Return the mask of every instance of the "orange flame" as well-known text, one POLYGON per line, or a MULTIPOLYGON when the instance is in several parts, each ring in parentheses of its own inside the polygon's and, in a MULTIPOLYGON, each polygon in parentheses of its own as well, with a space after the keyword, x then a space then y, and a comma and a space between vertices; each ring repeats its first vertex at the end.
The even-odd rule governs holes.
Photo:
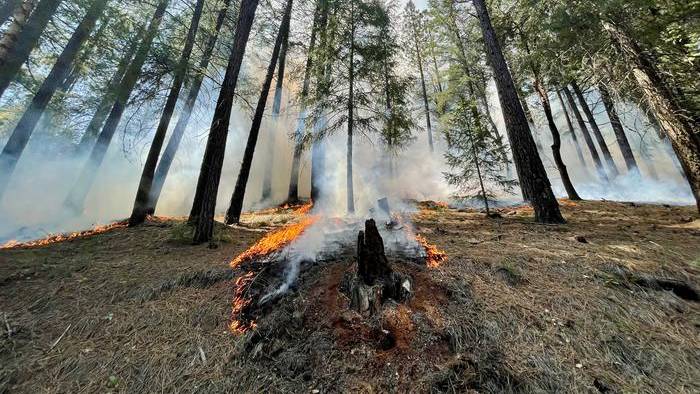
POLYGON ((252 301, 250 297, 246 297, 246 293, 255 278, 255 273, 250 271, 236 279, 235 283, 236 287, 233 303, 232 313, 233 319, 229 326, 230 330, 235 333, 243 333, 252 328, 256 328, 256 323, 253 321, 246 321, 241 318, 244 310, 252 301))
POLYGON ((436 246, 429 243, 426 238, 418 234, 415 238, 421 245, 424 249, 427 255, 427 266, 431 268, 435 268, 437 267, 447 260, 447 255, 445 251, 439 250, 436 246))
POLYGON ((234 259, 230 264, 233 269, 243 262, 248 261, 265 256, 285 246, 295 239, 312 224, 317 221, 318 216, 310 216, 304 218, 299 222, 286 226, 279 230, 269 233, 254 245, 234 259))
POLYGON ((105 225, 96 227, 92 229, 70 233, 54 234, 49 234, 46 238, 25 242, 19 242, 15 240, 11 240, 0 246, 0 249, 25 249, 45 246, 50 244, 84 238, 108 232, 120 228, 124 228, 128 226, 128 221, 121 221, 105 225))

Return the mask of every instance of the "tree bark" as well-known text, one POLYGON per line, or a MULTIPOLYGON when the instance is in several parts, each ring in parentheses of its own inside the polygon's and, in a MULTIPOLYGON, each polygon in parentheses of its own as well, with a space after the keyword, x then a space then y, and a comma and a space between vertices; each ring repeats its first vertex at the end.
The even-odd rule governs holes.
POLYGON ((142 37, 142 31, 139 27, 138 32, 132 41, 116 68, 115 72, 109 82, 107 88, 100 101, 95 112, 82 136, 77 148, 77 152, 81 154, 89 150, 94 143, 103 124, 115 102, 119 87, 124 76, 139 46, 140 41, 142 37))
MULTIPOLYGON (((239 223, 248 180, 259 133, 262 120, 267 102, 269 92, 274 74, 275 67, 278 63, 282 45, 289 30, 293 0, 287 0, 285 11, 276 39, 273 49, 272 54, 256 108, 244 154, 236 184, 226 216, 225 220, 227 224, 239 223)), ((280 74, 277 79, 281 78, 280 74)))
POLYGON ((700 138, 697 133, 700 127, 695 120, 692 110, 685 108, 673 95, 671 90, 664 81, 652 60, 647 53, 643 51, 639 44, 626 34, 623 30, 609 22, 603 20, 603 27, 610 35, 613 42, 630 67, 639 86, 642 90, 647 104, 662 127, 666 132, 686 174, 690 187, 695 197, 697 207, 700 212, 700 138))
MULTIPOLYGON (((325 168, 325 156, 323 142, 321 139, 314 136, 311 149, 311 197, 312 201, 317 202, 321 199, 321 186, 323 179, 325 168)), ((328 23, 331 4, 330 0, 319 0, 320 14, 320 45, 324 51, 328 49, 328 23)), ((332 63, 330 59, 325 58, 321 58, 319 63, 326 65, 319 67, 322 71, 318 77, 317 86, 325 87, 328 83, 328 80, 332 63)), ((325 127, 326 119, 325 114, 321 114, 321 117, 314 126, 315 132, 325 127)), ((321 93, 323 89, 317 89, 317 96, 321 93)), ((334 4, 334 13, 336 8, 334 4)))
POLYGON ((568 171, 561 155, 561 138, 553 116, 547 90, 544 87, 537 77, 535 79, 535 89, 536 89, 541 101, 552 137, 553 142, 551 147, 555 163, 560 174, 561 178, 569 199, 572 200, 581 200, 581 199, 574 187, 569 176, 568 171))
POLYGON ((72 64, 82 45, 86 41, 95 25, 97 20, 102 15, 108 0, 95 0, 85 16, 74 32, 46 78, 35 94, 30 104, 14 129, 0 156, 0 198, 1 198, 9 180, 37 124, 57 89, 70 71, 72 64))
MULTIPOLYGON (((16 0, 8 0, 4 7, 11 7, 10 14, 12 17, 12 21, 5 31, 0 42, 0 62, 3 62, 6 58, 9 52, 13 51, 22 30, 26 24, 28 19, 36 4, 37 0, 16 0), (16 2, 15 6, 11 6, 12 1, 16 2)), ((6 21, 9 17, 4 17, 6 21)))
POLYGON ((303 134, 305 128, 306 112, 306 101, 310 86, 313 63, 313 54, 315 47, 319 21, 319 6, 317 5, 314 15, 314 21, 312 27, 310 40, 305 69, 304 79, 300 96, 301 107, 297 127, 295 133, 295 144, 290 176, 287 201, 292 203, 299 201, 298 185, 299 179, 300 163, 303 146, 302 144, 303 134))
POLYGON ((279 117, 281 110, 281 105, 283 85, 285 73, 286 59, 288 47, 288 43, 289 29, 283 33, 283 39, 279 57, 279 62, 271 116, 272 122, 274 126, 269 128, 268 139, 266 146, 266 156, 262 190, 261 197, 262 202, 272 197, 272 182, 274 163, 274 151, 276 143, 276 139, 275 126, 279 126, 279 117))
POLYGON ((492 67, 501 106, 517 172, 524 198, 533 206, 535 214, 535 220, 542 223, 561 223, 565 222, 560 212, 558 203, 553 193, 543 165, 539 156, 509 70, 499 44, 488 13, 484 0, 473 0, 476 9, 487 51, 487 56, 492 67))
POLYGON ((200 171, 192 212, 196 218, 196 224, 193 239, 193 243, 200 243, 212 240, 215 209, 218 190, 224 158, 229 125, 236 86, 251 29, 259 1, 255 0, 242 0, 232 48, 225 75, 219 95, 200 171))
POLYGON ((141 70, 156 36, 164 14, 170 0, 160 0, 150 21, 147 32, 138 49, 121 82, 117 92, 115 101, 88 159, 81 172, 75 185, 72 189, 64 203, 64 205, 76 211, 81 210, 83 206, 85 198, 93 184, 110 143, 122 116, 129 98, 140 75, 141 70))
POLYGON ((581 167, 587 172, 586 162, 582 153, 581 147, 575 132, 570 115, 559 89, 557 89, 557 95, 561 106, 564 113, 568 128, 572 139, 574 143, 575 148, 581 167))
POLYGON ((618 145, 625 161, 628 172, 638 171, 638 165, 634 156, 632 149, 624 131, 624 129, 614 105, 614 102, 607 88, 603 83, 599 83, 598 86, 602 101, 605 107, 615 134, 618 145))
POLYGON ((609 180, 603 167, 602 162, 585 123, 574 99, 568 87, 564 86, 563 90, 566 96, 570 106, 576 118, 583 135, 588 148, 599 176, 604 182, 608 183, 609 180))
POLYGON ((167 145, 159 161, 157 166, 146 212, 151 215, 155 213, 155 210, 166 179, 187 127, 201 88, 205 74, 210 62, 221 30, 226 19, 231 0, 224 0, 221 8, 218 13, 214 30, 206 43, 205 48, 190 86, 189 92, 167 145))
POLYGON ((38 43, 40 37, 62 0, 41 0, 34 11, 30 15, 29 19, 19 35, 15 44, 4 56, 0 57, 0 97, 2 97, 5 91, 16 76, 20 70, 24 62, 28 59, 31 52, 38 43))
POLYGON ((347 205, 347 211, 350 215, 355 212, 354 205, 353 174, 353 144, 354 110, 354 85, 355 71, 354 64, 355 42, 355 27, 354 0, 351 0, 351 25, 350 42, 349 65, 349 91, 347 105, 348 114, 347 125, 347 140, 346 147, 347 151, 346 160, 346 183, 347 205))
POLYGON ((174 72, 172 85, 144 165, 129 222, 130 226, 141 224, 147 217, 149 197, 151 193, 155 170, 165 138, 187 71, 189 61, 193 48, 203 9, 204 0, 197 0, 186 38, 184 47, 174 72))
POLYGON ((601 132, 587 102, 586 101, 582 91, 576 82, 577 81, 572 80, 571 85, 579 101, 581 108, 586 116, 586 117, 601 150, 603 157, 605 160, 611 173, 613 178, 618 176, 619 172, 601 132))

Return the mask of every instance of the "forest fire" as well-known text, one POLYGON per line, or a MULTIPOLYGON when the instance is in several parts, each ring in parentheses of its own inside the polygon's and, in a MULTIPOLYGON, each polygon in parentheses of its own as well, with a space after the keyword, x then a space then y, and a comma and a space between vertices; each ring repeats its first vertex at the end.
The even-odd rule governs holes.
POLYGON ((256 327, 256 323, 243 318, 244 309, 250 305, 252 301, 251 297, 247 297, 247 293, 250 286, 253 282, 255 278, 255 271, 251 271, 235 279, 235 288, 236 288, 232 305, 232 320, 228 328, 234 333, 243 333, 248 330, 256 327))
POLYGON ((101 234, 117 229, 127 227, 127 221, 119 221, 107 225, 97 226, 92 229, 70 233, 54 234, 50 234, 46 237, 41 239, 24 242, 19 242, 15 240, 11 240, 0 246, 0 249, 23 249, 40 247, 60 242, 69 241, 101 234))
POLYGON ((318 220, 318 216, 309 216, 303 218, 301 221, 284 227, 267 235, 247 250, 235 258, 230 264, 231 268, 235 268, 243 262, 265 256, 285 246, 302 234, 307 228, 318 220))
POLYGON ((418 234, 415 238, 425 250, 427 256, 426 261, 427 266, 431 268, 435 268, 439 266, 447 260, 447 255, 445 251, 439 250, 436 246, 431 244, 422 236, 418 234))

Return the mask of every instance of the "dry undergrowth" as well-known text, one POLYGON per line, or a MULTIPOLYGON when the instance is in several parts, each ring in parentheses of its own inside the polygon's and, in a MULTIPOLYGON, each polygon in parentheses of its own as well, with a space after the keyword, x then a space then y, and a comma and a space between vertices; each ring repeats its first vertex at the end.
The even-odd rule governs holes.
POLYGON ((221 241, 216 249, 178 242, 182 229, 176 221, 157 221, 135 229, 123 229, 37 248, 0 251, 0 392, 228 392, 299 391, 526 392, 699 392, 700 304, 632 279, 631 274, 657 278, 670 278, 697 288, 700 269, 700 229, 694 208, 638 205, 608 202, 565 203, 566 226, 534 225, 529 208, 502 209, 502 219, 487 219, 478 212, 452 210, 442 204, 425 204, 415 219, 416 230, 448 255, 448 261, 431 269, 397 261, 394 268, 413 275, 419 292, 408 304, 391 307, 382 313, 380 331, 347 310, 346 300, 336 288, 352 262, 351 255, 340 255, 337 262, 305 268, 295 290, 260 314, 257 329, 237 337, 228 331, 234 289, 228 263, 264 235, 256 227, 269 227, 295 220, 289 209, 248 216, 252 225, 218 229, 221 241), (394 338, 387 346, 384 330, 394 338))

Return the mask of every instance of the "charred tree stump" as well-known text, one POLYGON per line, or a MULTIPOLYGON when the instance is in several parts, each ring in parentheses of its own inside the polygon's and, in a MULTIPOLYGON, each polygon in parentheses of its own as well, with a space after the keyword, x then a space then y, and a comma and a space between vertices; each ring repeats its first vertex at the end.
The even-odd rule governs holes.
POLYGON ((412 279, 408 276, 393 271, 385 254, 383 242, 373 218, 365 221, 365 230, 359 232, 357 250, 357 272, 346 276, 344 288, 350 300, 351 308, 362 314, 373 315, 381 309, 382 304, 391 299, 397 302, 403 302, 410 298, 413 291, 412 279))

